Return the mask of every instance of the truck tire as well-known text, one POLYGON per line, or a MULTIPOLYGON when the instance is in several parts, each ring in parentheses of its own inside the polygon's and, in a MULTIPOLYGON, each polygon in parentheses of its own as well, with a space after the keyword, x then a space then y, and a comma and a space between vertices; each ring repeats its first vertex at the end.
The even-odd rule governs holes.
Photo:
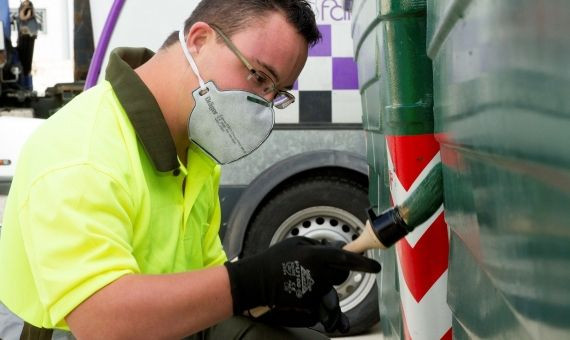
MULTIPOLYGON (((366 209, 369 204, 367 190, 365 186, 349 179, 329 176, 325 177, 310 177, 296 182, 274 195, 259 209, 246 233, 243 251, 244 258, 253 255, 286 238, 294 236, 305 236, 320 240, 349 242, 357 237, 363 229, 366 218, 366 209)), ((378 294, 375 275, 352 272, 349 277, 343 284, 336 287, 340 300, 341 308, 350 320, 350 331, 347 335, 355 335, 366 331, 379 322, 378 294)), ((323 328, 319 323, 315 328, 323 332, 323 328)), ((373 254, 368 252, 369 257, 373 254)))

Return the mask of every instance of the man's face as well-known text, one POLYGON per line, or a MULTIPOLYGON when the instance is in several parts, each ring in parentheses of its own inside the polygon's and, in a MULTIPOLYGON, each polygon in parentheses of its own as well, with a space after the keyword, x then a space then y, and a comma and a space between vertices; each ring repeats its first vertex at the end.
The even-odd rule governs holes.
MULTIPOLYGON (((294 82, 298 77, 306 61, 308 52, 308 45, 304 38, 291 26, 281 14, 273 13, 236 33, 230 37, 231 41, 255 70, 267 75, 275 84, 277 89, 286 91, 292 89, 294 82)), ((257 94, 269 100, 273 99, 275 92, 264 93, 263 88, 257 81, 250 76, 250 71, 233 51, 224 43, 222 39, 218 39, 215 43, 205 46, 207 51, 198 63, 202 75, 206 81, 214 80, 218 87, 225 90, 234 89, 246 90, 257 94)))

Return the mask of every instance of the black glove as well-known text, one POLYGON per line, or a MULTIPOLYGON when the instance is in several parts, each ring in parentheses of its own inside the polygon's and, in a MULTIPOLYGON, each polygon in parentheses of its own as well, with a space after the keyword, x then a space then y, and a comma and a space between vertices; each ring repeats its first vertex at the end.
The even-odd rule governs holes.
POLYGON ((327 332, 331 333, 337 330, 342 333, 348 332, 350 327, 349 320, 346 315, 341 312, 339 304, 339 299, 336 290, 333 288, 321 298, 319 305, 315 308, 295 309, 279 307, 275 307, 268 312, 255 319, 267 324, 288 327, 309 327, 314 326, 317 322, 321 322, 327 332))
MULTIPOLYGON (((239 316, 244 311, 259 306, 268 306, 277 310, 273 313, 305 313, 313 315, 323 314, 322 307, 323 297, 333 289, 333 285, 337 285, 341 283, 348 277, 350 270, 376 273, 380 271, 380 265, 376 261, 366 258, 361 255, 323 245, 312 239, 301 237, 293 237, 285 240, 254 256, 243 259, 233 263, 226 262, 232 292, 234 313, 239 316)), ((336 322, 324 320, 331 324, 340 324, 336 322)), ((335 303, 338 307, 338 296, 335 303)))

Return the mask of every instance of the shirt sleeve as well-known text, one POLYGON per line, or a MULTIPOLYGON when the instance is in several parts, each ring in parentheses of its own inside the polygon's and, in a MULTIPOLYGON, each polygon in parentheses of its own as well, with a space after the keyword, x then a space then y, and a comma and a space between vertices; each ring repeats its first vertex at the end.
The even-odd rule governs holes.
POLYGON ((76 307, 94 293, 125 274, 138 273, 139 269, 132 252, 132 220, 135 211, 132 200, 123 186, 110 175, 89 165, 75 165, 49 172, 34 182, 29 190, 27 198, 19 211, 24 245, 41 304, 49 318, 44 327, 60 327, 67 328, 64 318, 76 307))
POLYGON ((219 190, 219 181, 221 172, 219 164, 215 166, 214 171, 212 190, 215 202, 209 217, 209 224, 208 229, 203 238, 203 251, 204 267, 210 267, 223 264, 228 259, 222 245, 219 235, 221 220, 221 211, 218 192, 219 190))

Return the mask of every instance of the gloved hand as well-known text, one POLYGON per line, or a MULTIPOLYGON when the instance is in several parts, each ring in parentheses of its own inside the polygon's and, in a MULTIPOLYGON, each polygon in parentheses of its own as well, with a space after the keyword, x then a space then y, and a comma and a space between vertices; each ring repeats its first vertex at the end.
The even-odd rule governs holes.
MULTIPOLYGON (((331 291, 334 285, 342 283, 348 276, 351 270, 376 273, 380 271, 380 265, 376 261, 366 258, 361 255, 324 245, 315 240, 303 237, 293 237, 285 240, 254 256, 243 259, 233 263, 228 262, 225 264, 228 270, 233 300, 234 313, 239 316, 244 311, 259 306, 268 306, 274 309, 266 318, 270 318, 272 312, 274 320, 279 313, 290 315, 310 315, 312 324, 319 320, 333 328, 342 329, 345 320, 338 306, 338 298, 334 292, 336 300, 331 303, 331 291), (328 299, 323 300, 326 294, 328 299)), ((290 318, 292 324, 296 323, 296 318, 290 318)))
POLYGON ((339 299, 336 291, 334 288, 322 297, 320 303, 316 308, 294 309, 280 307, 276 307, 256 319, 266 324, 277 325, 287 327, 309 327, 314 326, 317 322, 321 322, 327 332, 331 333, 337 330, 342 333, 348 332, 350 328, 349 318, 342 313, 339 304, 339 299))

